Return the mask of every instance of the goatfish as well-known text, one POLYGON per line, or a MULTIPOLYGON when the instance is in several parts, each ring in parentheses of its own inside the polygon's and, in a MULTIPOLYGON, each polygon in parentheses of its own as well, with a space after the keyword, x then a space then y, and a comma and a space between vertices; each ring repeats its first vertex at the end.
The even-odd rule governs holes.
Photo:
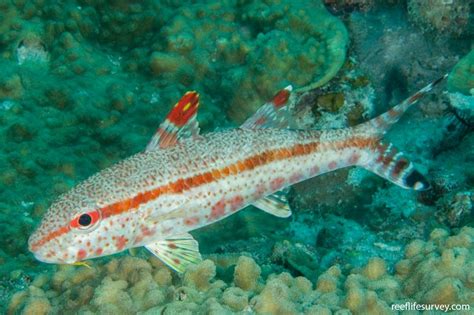
POLYGON ((188 92, 175 104, 144 150, 92 176, 58 198, 47 211, 37 229, 28 240, 29 249, 38 260, 46 263, 77 264, 87 259, 114 254, 125 250, 143 246, 165 264, 181 274, 190 265, 202 261, 198 243, 189 232, 223 219, 250 205, 276 216, 285 218, 292 214, 284 190, 294 184, 325 173, 349 166, 361 166, 403 188, 423 191, 430 188, 429 183, 407 158, 391 144, 381 140, 386 131, 414 104, 448 75, 444 75, 380 116, 354 127, 331 130, 298 130, 290 128, 289 106, 292 90, 291 86, 285 87, 238 128, 200 134, 197 118, 200 97, 195 91, 188 92))

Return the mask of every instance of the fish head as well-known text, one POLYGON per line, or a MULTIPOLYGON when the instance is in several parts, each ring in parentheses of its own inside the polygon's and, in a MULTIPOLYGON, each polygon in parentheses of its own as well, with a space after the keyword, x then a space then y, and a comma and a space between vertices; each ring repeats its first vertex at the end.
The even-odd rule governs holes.
POLYGON ((133 228, 137 225, 138 218, 131 213, 127 214, 111 215, 112 208, 99 204, 98 200, 91 200, 90 193, 85 193, 79 186, 61 197, 58 201, 54 202, 45 214, 39 226, 29 239, 28 245, 30 250, 39 261, 48 263, 71 264, 87 259, 113 254, 124 250, 133 246, 134 234, 133 228))

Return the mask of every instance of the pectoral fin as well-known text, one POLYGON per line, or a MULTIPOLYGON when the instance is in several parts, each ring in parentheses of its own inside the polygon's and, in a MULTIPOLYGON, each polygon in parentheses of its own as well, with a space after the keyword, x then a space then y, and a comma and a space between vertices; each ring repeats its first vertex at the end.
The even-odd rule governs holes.
POLYGON ((145 246, 148 250, 164 263, 174 270, 182 274, 190 264, 196 264, 203 260, 199 252, 198 243, 190 234, 186 233, 185 234, 177 235, 173 237, 158 241, 154 243, 145 246))
POLYGON ((270 214, 274 215, 278 217, 285 218, 289 217, 292 213, 287 200, 286 193, 287 192, 279 191, 275 193, 264 198, 258 200, 252 204, 254 206, 270 214))

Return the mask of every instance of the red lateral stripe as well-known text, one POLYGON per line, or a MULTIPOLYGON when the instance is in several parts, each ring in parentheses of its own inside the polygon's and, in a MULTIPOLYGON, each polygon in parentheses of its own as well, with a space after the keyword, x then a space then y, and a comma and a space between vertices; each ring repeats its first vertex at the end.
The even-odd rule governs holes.
MULTIPOLYGON (((176 180, 176 181, 139 194, 133 197, 119 201, 99 209, 103 218, 121 214, 136 208, 140 205, 153 200, 164 194, 171 194, 182 193, 187 190, 236 174, 254 169, 259 166, 263 166, 272 162, 310 154, 315 152, 321 147, 321 143, 318 141, 305 144, 297 144, 292 147, 270 150, 257 154, 220 169, 216 169, 190 177, 176 180)), ((349 139, 332 143, 329 148, 332 150, 339 150, 350 147, 360 149, 377 145, 377 139, 373 138, 349 138, 349 139)), ((48 234, 32 245, 33 250, 53 239, 69 231, 69 226, 65 226, 53 231, 48 234)))

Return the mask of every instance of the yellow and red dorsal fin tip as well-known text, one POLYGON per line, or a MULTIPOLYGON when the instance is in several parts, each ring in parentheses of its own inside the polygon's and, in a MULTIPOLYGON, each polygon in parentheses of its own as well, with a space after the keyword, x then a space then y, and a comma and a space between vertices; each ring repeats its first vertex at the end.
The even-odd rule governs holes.
POLYGON ((199 125, 196 118, 199 105, 199 94, 194 91, 188 91, 181 98, 174 106, 166 117, 165 121, 161 123, 157 131, 150 141, 147 146, 146 151, 152 150, 158 148, 164 148, 172 146, 178 143, 180 139, 181 139, 199 135, 199 125))
POLYGON ((185 93, 182 97, 176 104, 172 110, 167 117, 169 121, 178 127, 184 126, 196 113, 199 106, 199 94, 194 91, 190 91, 185 93))
POLYGON ((292 90, 292 86, 290 85, 286 87, 278 92, 277 93, 273 98, 272 101, 274 105, 277 109, 285 105, 287 102, 290 96, 290 94, 292 90))

